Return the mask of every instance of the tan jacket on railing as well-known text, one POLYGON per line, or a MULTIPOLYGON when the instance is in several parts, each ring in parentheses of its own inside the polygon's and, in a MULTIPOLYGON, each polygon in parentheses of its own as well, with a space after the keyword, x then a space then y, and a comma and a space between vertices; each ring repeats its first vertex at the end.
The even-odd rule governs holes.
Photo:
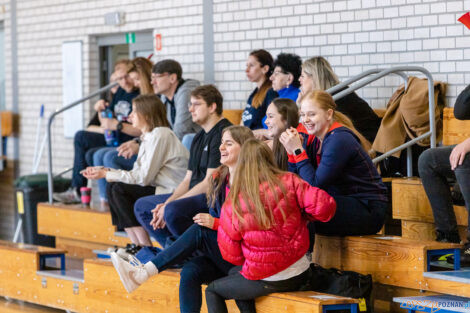
MULTIPOLYGON (((372 147, 375 151, 384 153, 405 143, 406 137, 413 139, 429 131, 429 114, 428 91, 428 80, 415 77, 409 77, 407 90, 402 86, 393 94, 387 105, 387 109, 372 147)), ((446 83, 440 82, 434 82, 435 119, 436 121, 436 132, 438 141, 442 133, 442 120, 441 116, 445 103, 446 83)), ((419 146, 430 146, 430 139, 429 137, 418 142, 419 146)), ((401 152, 397 152, 393 156, 399 157, 401 152)))

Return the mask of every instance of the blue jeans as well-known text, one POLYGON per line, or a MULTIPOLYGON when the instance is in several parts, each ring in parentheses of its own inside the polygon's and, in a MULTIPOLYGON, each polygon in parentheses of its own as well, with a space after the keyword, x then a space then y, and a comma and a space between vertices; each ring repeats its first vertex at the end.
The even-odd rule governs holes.
POLYGON ((165 202, 171 194, 165 195, 157 195, 140 198, 134 205, 134 212, 136 217, 139 222, 147 231, 154 238, 165 248, 167 240, 170 236, 177 238, 187 230, 190 226, 194 224, 193 217, 199 213, 208 213, 208 207, 205 194, 198 195, 173 201, 166 205, 164 217, 167 226, 163 229, 153 230, 153 227, 149 223, 153 217, 151 212, 158 204, 165 202))
POLYGON ((205 227, 193 224, 170 246, 158 253, 152 261, 160 272, 175 264, 179 264, 198 251, 202 252, 204 256, 198 256, 185 263, 181 273, 179 299, 180 297, 180 309, 182 313, 196 312, 200 312, 202 301, 202 296, 201 285, 204 283, 209 283, 226 275, 233 265, 222 258, 217 241, 217 231, 212 230, 205 227))
MULTIPOLYGON (((455 146, 446 146, 427 150, 422 153, 418 162, 419 173, 426 193, 431 205, 437 231, 441 232, 446 235, 454 234, 458 237, 458 231, 455 213, 453 207, 453 203, 449 180, 457 181, 464 199, 467 210, 469 209, 470 201, 470 154, 466 155, 462 165, 457 166, 455 170, 451 169, 449 158, 452 151, 455 146)), ((467 239, 470 240, 470 228, 467 227, 467 239)), ((469 216, 469 227, 470 227, 470 214, 469 216)))
MULTIPOLYGON (((136 159, 137 159, 137 155, 135 155, 129 159, 125 159, 124 157, 118 156, 118 150, 114 147, 104 147, 96 150, 93 154, 93 166, 103 166, 108 168, 128 170, 131 170, 136 159)), ((98 180, 99 191, 100 199, 107 200, 106 191, 107 180, 104 178, 98 180)))
POLYGON ((151 210, 153 210, 157 204, 165 202, 172 194, 163 194, 161 195, 156 195, 148 196, 140 198, 135 202, 134 207, 134 213, 137 220, 140 224, 149 234, 153 238, 165 249, 167 241, 171 236, 171 234, 166 227, 162 229, 158 229, 154 230, 150 223, 153 217, 151 210))
POLYGON ((197 133, 191 133, 183 136, 182 141, 183 146, 189 151, 193 140, 196 134, 197 133))

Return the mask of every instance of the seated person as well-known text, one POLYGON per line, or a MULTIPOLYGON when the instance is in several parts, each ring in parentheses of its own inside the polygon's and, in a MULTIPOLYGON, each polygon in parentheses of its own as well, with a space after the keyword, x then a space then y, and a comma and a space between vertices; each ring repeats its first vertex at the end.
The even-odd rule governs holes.
POLYGON ((284 146, 279 142, 279 137, 286 129, 295 128, 299 130, 299 114, 297 105, 293 100, 285 98, 275 98, 267 108, 265 125, 267 125, 268 137, 274 139, 266 141, 266 142, 273 151, 276 162, 281 170, 288 170, 288 156, 284 146))
MULTIPOLYGON (((221 260, 220 253, 226 261, 236 265, 243 265, 242 268, 234 268, 229 275, 212 282, 205 291, 209 312, 227 312, 225 299, 236 299, 241 312, 256 312, 254 298, 275 292, 296 291, 310 278, 310 263, 305 255, 309 241, 306 224, 307 218, 324 222, 330 220, 335 213, 335 200, 324 191, 311 186, 296 175, 279 170, 274 161, 272 153, 267 145, 257 139, 250 139, 243 144, 238 161, 232 165, 228 166, 230 190, 220 212, 220 225, 217 233, 218 251, 214 232, 197 226, 192 226, 188 231, 200 228, 203 235, 190 237, 185 234, 169 248, 176 254, 185 254, 187 250, 181 247, 177 250, 174 245, 184 245, 183 238, 190 242, 199 241, 198 245, 205 252, 212 253, 219 262, 227 264, 221 260), (251 201, 242 201, 248 196, 251 201)), ((167 262, 160 254, 153 260, 140 267, 133 266, 112 253, 112 261, 126 289, 131 292, 153 275, 157 274, 164 269, 167 262)))
MULTIPOLYGON (((302 62, 299 56, 294 54, 280 53, 274 63, 274 71, 270 78, 272 82, 272 87, 274 91, 278 92, 279 98, 291 99, 296 102, 300 90, 299 88, 300 84, 299 79, 301 72, 301 66, 302 62)), ((272 133, 267 130, 266 115, 263 119, 263 124, 266 129, 259 129, 255 130, 255 136, 260 139, 274 139, 269 135, 272 133)))
MULTIPOLYGON (((241 147, 246 140, 254 138, 252 131, 243 126, 231 126, 224 129, 220 149, 222 165, 213 172, 207 197, 210 208, 210 214, 200 213, 194 216, 194 224, 187 229, 173 244, 156 255, 148 266, 161 272, 170 266, 180 262, 193 255, 197 249, 198 256, 192 258, 183 265, 179 287, 180 309, 181 313, 200 312, 202 303, 202 296, 201 285, 227 275, 233 264, 223 260, 217 245, 217 233, 220 211, 228 193, 230 172, 233 174, 241 147)), ((129 264, 121 260, 118 252, 112 259, 116 269, 120 271, 122 280, 128 292, 132 292, 138 286, 128 281, 126 269, 130 268, 129 264)))
MULTIPOLYGON (((153 87, 155 93, 161 96, 162 102, 167 106, 167 117, 173 130, 181 141, 185 135, 190 135, 189 138, 192 139, 195 133, 199 132, 201 129, 199 125, 191 120, 191 114, 188 109, 190 102, 190 93, 201 84, 197 81, 192 79, 183 79, 182 74, 182 67, 177 61, 170 59, 165 59, 158 62, 153 66, 151 80, 153 87)), ((182 143, 189 149, 191 140, 182 143)))
POLYGON ((336 104, 329 94, 320 90, 316 90, 305 95, 301 101, 300 113, 302 122, 309 134, 300 134, 293 128, 287 130, 280 136, 280 140, 289 155, 289 171, 296 173, 313 186, 324 189, 336 199, 337 207, 335 216, 328 223, 315 223, 315 228, 317 233, 328 235, 365 235, 377 233, 383 225, 388 206, 387 191, 372 161, 367 152, 370 146, 367 140, 355 130, 350 120, 340 112, 335 111, 336 104))
POLYGON ((109 200, 113 225, 120 230, 124 229, 133 243, 140 246, 153 246, 147 233, 140 225, 134 216, 133 209, 135 201, 141 197, 156 194, 158 195, 172 193, 184 177, 189 154, 170 128, 166 117, 164 105, 156 95, 141 95, 133 100, 133 110, 130 116, 133 126, 142 132, 142 140, 137 159, 131 171, 99 167, 88 167, 83 174, 87 179, 105 179, 109 182, 106 190, 109 200))
POLYGON ((209 210, 205 195, 209 187, 209 178, 214 170, 220 165, 220 155, 219 148, 223 129, 232 124, 222 116, 223 106, 223 97, 214 85, 204 85, 192 90, 189 109, 193 122, 198 124, 202 129, 195 137, 191 146, 187 172, 185 177, 172 194, 143 197, 136 202, 134 212, 141 225, 165 248, 167 241, 170 236, 179 237, 193 222, 193 217, 199 213, 208 213, 209 210))
POLYGON ((270 78, 272 82, 272 86, 273 90, 277 92, 280 98, 287 98, 293 100, 294 102, 297 101, 298 95, 300 91, 300 85, 299 78, 301 74, 301 69, 302 63, 301 59, 298 55, 294 54, 284 53, 280 53, 277 57, 273 64, 274 70, 270 78))
MULTIPOLYGON (((371 143, 373 142, 380 126, 381 121, 366 101, 361 98, 354 92, 353 92, 335 101, 336 105, 338 111, 346 115, 352 121, 355 128, 371 143)), ((299 104, 303 95, 314 90, 326 90, 340 83, 338 78, 331 67, 328 61, 322 57, 315 57, 305 61, 302 65, 302 73, 300 77, 301 91, 299 99, 299 104)))
POLYGON ((100 113, 108 108, 112 111, 116 117, 121 116, 126 119, 132 108, 131 104, 132 100, 139 94, 127 72, 131 69, 132 63, 128 60, 121 60, 116 63, 115 68, 116 77, 119 87, 113 97, 112 102, 108 104, 105 100, 99 100, 94 107, 98 114, 100 125, 100 133, 95 126, 91 130, 79 131, 75 134, 74 141, 74 158, 71 187, 64 192, 53 194, 53 198, 57 201, 65 203, 80 203, 79 189, 87 184, 86 179, 79 173, 83 170, 90 164, 86 162, 86 153, 93 148, 104 147, 107 145, 104 134, 105 130, 116 131, 117 137, 115 138, 118 143, 126 142, 141 134, 140 130, 136 129, 126 122, 121 122, 116 118, 102 118, 100 113))
MULTIPOLYGON (((457 145, 439 147, 424 151, 419 158, 418 164, 419 172, 423 186, 431 205, 435 221, 437 241, 443 242, 460 243, 461 241, 457 226, 449 180, 456 181, 464 199, 467 210, 470 206, 470 158, 468 154, 470 151, 470 137, 457 145)), ((458 97, 454 106, 454 114, 457 119, 470 119, 470 84, 464 90, 458 97)), ((462 266, 470 266, 470 219, 469 221, 466 238, 460 261, 462 266)))
MULTIPOLYGON (((131 170, 137 157, 138 148, 138 137, 133 140, 122 144, 118 148, 112 147, 97 148, 97 150, 92 152, 88 151, 87 158, 91 152, 92 154, 93 163, 87 163, 96 166, 103 166, 109 168, 131 170), (129 150, 129 146, 134 143, 136 145, 137 151, 129 150), (129 151, 132 153, 125 153, 125 151, 129 151)), ((132 60, 132 67, 129 72, 129 76, 133 81, 135 87, 139 89, 141 95, 148 94, 154 94, 152 86, 150 82, 153 63, 146 58, 138 57, 132 60)), ((98 182, 101 211, 109 211, 108 200, 106 194, 106 179, 99 179, 98 182)))
POLYGON ((246 65, 246 75, 249 81, 255 83, 257 87, 254 90, 249 97, 245 108, 242 114, 241 124, 253 130, 263 128, 262 121, 266 113, 267 106, 279 95, 271 87, 270 77, 272 73, 273 63, 273 59, 270 53, 265 50, 261 49, 252 51, 249 56, 246 65))

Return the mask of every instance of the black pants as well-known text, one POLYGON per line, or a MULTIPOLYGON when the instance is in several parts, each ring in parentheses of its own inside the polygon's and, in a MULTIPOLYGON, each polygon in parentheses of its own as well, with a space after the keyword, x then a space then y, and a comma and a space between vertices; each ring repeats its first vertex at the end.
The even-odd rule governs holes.
POLYGON ((355 235, 367 235, 376 234, 383 226, 389 204, 384 201, 377 201, 359 200, 356 198, 348 196, 334 196, 337 205, 336 212, 333 218, 329 221, 325 223, 319 222, 314 223, 316 233, 326 235, 342 236, 355 235))
MULTIPOLYGON (((427 150, 419 157, 419 172, 422 179, 422 183, 431 205, 437 230, 448 235, 453 233, 458 236, 458 231, 449 181, 450 180, 457 181, 463 196, 467 210, 470 204, 470 156, 468 153, 464 159, 463 164, 458 166, 452 171, 449 158, 454 146, 447 146, 427 150)), ((467 229, 467 240, 470 240, 470 228, 467 229)), ((469 227, 470 227, 470 213, 469 215, 469 227)))
POLYGON ((155 187, 149 186, 144 186, 121 183, 122 182, 114 182, 107 184, 107 190, 106 190, 110 208, 112 219, 112 223, 116 226, 118 230, 123 230, 124 228, 141 226, 134 214, 134 203, 141 197, 152 195, 155 193, 155 187))
POLYGON ((286 280, 278 281, 248 280, 240 274, 240 267, 234 267, 229 273, 229 275, 220 279, 214 281, 206 288, 206 300, 209 313, 228 313, 225 300, 232 299, 239 300, 237 303, 244 302, 243 309, 239 305, 240 313, 252 313, 256 312, 255 303, 254 299, 266 295, 277 292, 282 292, 297 291, 306 283, 310 276, 310 269, 299 275, 286 280))

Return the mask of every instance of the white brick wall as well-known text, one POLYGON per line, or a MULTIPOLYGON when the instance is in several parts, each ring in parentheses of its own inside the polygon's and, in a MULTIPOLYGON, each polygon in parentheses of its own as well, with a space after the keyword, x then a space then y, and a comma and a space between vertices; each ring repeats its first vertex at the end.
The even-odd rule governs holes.
MULTIPOLYGON (((17 3, 17 11, 19 84, 19 104, 21 120, 20 147, 20 173, 25 174, 31 171, 37 119, 40 104, 44 102, 47 116, 62 105, 62 73, 61 46, 64 41, 82 40, 83 44, 84 94, 88 94, 98 87, 98 52, 96 44, 96 36, 103 34, 120 33, 144 30, 154 31, 162 34, 163 50, 155 52, 154 61, 168 57, 178 59, 183 65, 185 76, 203 80, 202 31, 202 1, 184 0, 169 1, 131 0, 117 2, 112 0, 71 2, 64 0, 24 0, 17 3), (122 10, 126 15, 126 25, 117 27, 104 25, 104 13, 122 10)), ((53 137, 54 157, 54 170, 57 172, 72 165, 73 155, 73 140, 63 138, 63 120, 59 116, 54 125, 53 137)), ((7 102, 11 104, 11 86, 7 83, 7 102)), ((46 157, 45 155, 39 171, 46 171, 46 157)), ((9 11, 6 16, 8 38, 9 40, 9 11)), ((236 48, 238 41, 234 41, 229 48, 236 48)), ((86 109, 85 125, 89 117, 89 113, 86 109)), ((7 69, 9 65, 10 52, 8 52, 7 69)), ((89 103, 84 106, 89 107, 93 104, 89 103)), ((244 39, 237 36, 235 40, 244 39)), ((7 3, 11 1, 0 0, 7 3)))
MULTIPOLYGON (((224 73, 216 75, 216 81, 225 97, 225 106, 229 108, 242 108, 254 86, 247 81, 244 74, 244 62, 250 51, 257 48, 264 48, 270 51, 274 57, 281 52, 295 52, 304 59, 321 54, 328 59, 342 80, 371 68, 404 65, 425 66, 436 78, 449 82, 448 103, 452 106, 458 93, 468 84, 470 65, 463 62, 470 57, 470 31, 457 21, 458 17, 470 9, 470 1, 406 0, 396 0, 300 1, 268 1, 243 1, 244 7, 229 7, 230 0, 214 0, 214 26, 216 42, 215 52, 216 70, 224 73), (241 45, 236 58, 224 57, 230 49, 226 43, 233 42, 227 20, 232 24, 246 22, 246 18, 251 20, 251 29, 247 30, 243 47, 241 45), (239 79, 239 85, 234 81, 227 81, 225 77, 234 77, 239 79), (285 21, 284 11, 290 14, 285 21), (245 19, 236 19, 243 15, 245 19)), ((391 76, 357 92, 375 107, 383 107, 396 86, 401 83, 400 79, 391 76)))
MULTIPOLYGON (((456 20, 470 8, 470 0, 449 1, 433 0, 344 0, 338 1, 316 0, 214 0, 215 81, 225 97, 225 108, 242 108, 254 86, 246 80, 244 71, 246 59, 252 49, 265 48, 275 56, 281 52, 295 52, 304 59, 321 54, 328 59, 342 80, 371 68, 404 65, 424 66, 438 79, 449 82, 448 101, 452 106, 456 96, 470 81, 470 31, 456 20)), ((31 169, 38 105, 45 102, 48 113, 62 105, 61 46, 63 41, 82 40, 84 53, 84 90, 85 94, 97 87, 98 58, 95 36, 102 34, 149 30, 163 34, 163 50, 157 53, 154 60, 169 57, 177 58, 183 65, 185 76, 203 80, 202 0, 142 0, 114 1, 18 0, 18 25, 19 105, 21 117, 20 156, 20 170, 23 175, 31 169), (126 25, 119 27, 103 26, 103 14, 113 11, 126 11, 126 25)), ((382 107, 401 79, 390 76, 358 91, 373 107, 382 107)), ((71 165, 73 154, 72 141, 63 139, 62 118, 55 123, 54 138, 54 162, 56 171, 71 165)), ((9 0, 0 0, 0 20, 5 20, 7 47, 6 71, 11 72, 9 44, 9 0), (6 11, 2 13, 2 4, 6 11)), ((7 105, 11 105, 11 82, 7 79, 7 105)), ((46 169, 43 161, 41 169, 46 169)))

